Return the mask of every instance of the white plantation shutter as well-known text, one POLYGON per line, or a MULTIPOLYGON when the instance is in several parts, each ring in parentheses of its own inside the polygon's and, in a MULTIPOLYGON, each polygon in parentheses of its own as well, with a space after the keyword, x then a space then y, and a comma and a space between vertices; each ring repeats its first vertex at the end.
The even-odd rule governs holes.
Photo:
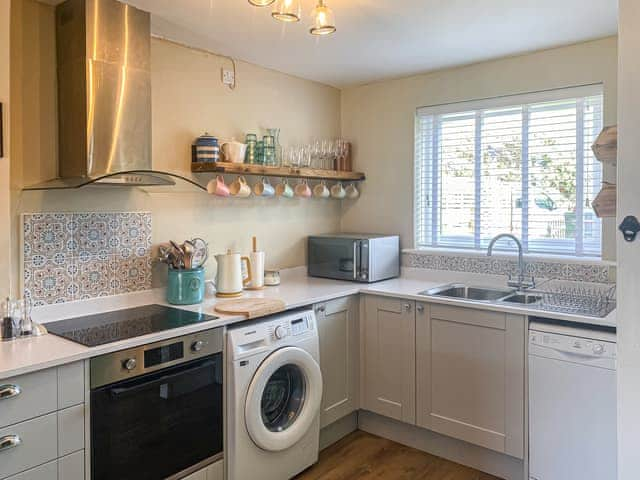
POLYGON ((594 85, 486 100, 423 108, 418 109, 416 122, 415 183, 415 231, 417 247, 432 247, 486 249, 491 238, 500 233, 512 233, 521 238, 526 251, 532 253, 550 253, 579 256, 601 256, 601 224, 589 205, 600 189, 602 180, 601 166, 589 148, 602 128, 602 85, 594 85))

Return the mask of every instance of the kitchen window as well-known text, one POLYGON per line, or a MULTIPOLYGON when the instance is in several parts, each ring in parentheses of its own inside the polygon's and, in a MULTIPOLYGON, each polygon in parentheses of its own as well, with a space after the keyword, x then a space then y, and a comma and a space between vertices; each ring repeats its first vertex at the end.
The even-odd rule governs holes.
POLYGON ((434 247, 484 250, 494 235, 507 232, 522 238, 524 248, 527 253, 601 257, 601 223, 590 206, 602 183, 602 168, 590 148, 602 128, 603 92, 600 84, 478 101, 418 108, 416 122, 415 187, 415 232, 417 248, 434 247))

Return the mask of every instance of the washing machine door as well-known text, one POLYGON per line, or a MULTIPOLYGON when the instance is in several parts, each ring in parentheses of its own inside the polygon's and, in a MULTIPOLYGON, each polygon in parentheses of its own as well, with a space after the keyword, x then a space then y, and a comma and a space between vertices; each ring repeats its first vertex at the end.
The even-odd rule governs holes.
POLYGON ((307 433, 319 414, 322 392, 322 378, 319 365, 308 352, 296 347, 285 347, 275 351, 264 360, 255 373, 248 390, 245 405, 245 420, 248 433, 257 446, 268 451, 281 451, 294 446, 307 433))

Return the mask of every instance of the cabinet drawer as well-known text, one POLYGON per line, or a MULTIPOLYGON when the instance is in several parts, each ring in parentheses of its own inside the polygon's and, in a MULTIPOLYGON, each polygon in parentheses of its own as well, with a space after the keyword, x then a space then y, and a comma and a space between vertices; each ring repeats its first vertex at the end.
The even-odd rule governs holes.
POLYGON ((58 466, 56 461, 52 461, 43 465, 33 468, 6 479, 7 480, 58 480, 58 466))
POLYGON ((17 423, 55 411, 57 407, 57 369, 53 368, 45 370, 14 377, 4 380, 0 380, 0 428, 17 423))
POLYGON ((506 316, 504 313, 459 307, 434 304, 430 306, 432 318, 442 320, 455 322, 463 324, 474 325, 501 330, 506 330, 506 316))
POLYGON ((12 448, 0 451, 0 478, 4 478, 56 459, 58 455, 57 413, 50 414, 0 429, 0 439, 12 436, 19 438, 20 443, 12 448))

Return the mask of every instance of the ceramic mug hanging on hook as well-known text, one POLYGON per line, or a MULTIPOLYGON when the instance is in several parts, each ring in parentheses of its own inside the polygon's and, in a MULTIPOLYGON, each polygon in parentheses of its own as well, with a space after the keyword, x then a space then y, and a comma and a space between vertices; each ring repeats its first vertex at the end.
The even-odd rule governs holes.
POLYGON ((347 186, 345 190, 345 194, 346 198, 350 199, 354 199, 358 198, 360 193, 356 187, 355 183, 352 183, 347 186))
POLYGON ((289 184, 287 179, 283 178, 279 184, 275 187, 275 192, 278 197, 291 198, 293 197, 294 193, 292 188, 289 184))
POLYGON ((253 188, 254 194, 257 196, 270 197, 274 196, 275 192, 274 188, 264 176, 260 182, 256 183, 253 188))
POLYGON ((296 185, 295 190, 295 194, 297 197, 304 198, 308 198, 310 197, 312 193, 310 188, 306 179, 303 179, 296 185))
POLYGON ((245 198, 251 195, 251 189, 247 183, 245 177, 240 175, 229 187, 230 194, 235 197, 241 198, 245 198))
POLYGON ((331 187, 331 196, 336 199, 344 199, 346 195, 346 192, 341 182, 337 183, 331 187))
POLYGON ((216 178, 211 180, 207 185, 207 189, 208 193, 214 195, 224 197, 228 197, 230 194, 228 186, 225 183, 224 179, 222 175, 218 175, 216 178))
POLYGON ((313 188, 313 193, 316 198, 327 198, 330 196, 330 192, 328 187, 327 186, 325 181, 323 180, 313 188))

